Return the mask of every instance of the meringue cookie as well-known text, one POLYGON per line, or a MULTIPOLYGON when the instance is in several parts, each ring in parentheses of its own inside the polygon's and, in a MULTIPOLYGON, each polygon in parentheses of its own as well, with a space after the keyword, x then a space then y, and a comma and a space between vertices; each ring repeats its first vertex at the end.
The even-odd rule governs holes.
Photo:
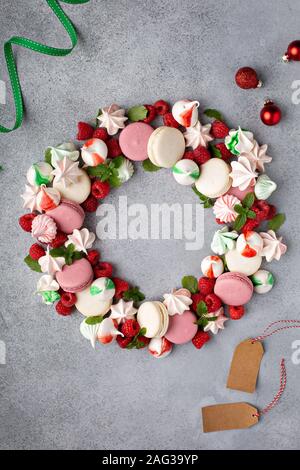
POLYGON ((277 184, 270 179, 266 174, 263 174, 258 177, 254 188, 254 192, 258 200, 265 200, 269 198, 273 192, 277 189, 277 184))
POLYGON ((213 279, 218 277, 223 273, 224 269, 223 261, 222 260, 219 256, 206 256, 202 261, 201 266, 201 270, 204 276, 208 277, 213 279))
POLYGON ((112 342, 118 335, 123 336, 125 336, 116 328, 115 323, 111 318, 105 318, 100 324, 97 334, 97 339, 103 344, 108 344, 112 342))
POLYGON ((43 273, 46 273, 52 276, 58 271, 61 271, 63 266, 65 265, 65 258, 63 257, 52 257, 50 254, 50 250, 48 245, 47 250, 45 256, 40 257, 38 261, 39 264, 43 273))
POLYGON ((202 125, 199 120, 193 127, 191 127, 187 128, 183 135, 186 141, 186 147, 192 147, 194 151, 199 145, 206 147, 209 142, 213 140, 213 138, 210 134, 211 126, 211 124, 202 125))
POLYGON ((54 280, 52 276, 48 275, 42 275, 37 284, 37 289, 36 294, 40 295, 41 296, 43 301, 46 305, 50 305, 54 303, 55 301, 59 300, 61 296, 60 295, 57 291, 59 290, 59 286, 57 282, 54 280))
POLYGON ((105 142, 97 138, 93 138, 86 141, 81 150, 82 158, 86 165, 91 166, 96 166, 104 162, 107 158, 108 150, 107 146, 105 142))
POLYGON ((95 346, 98 335, 100 329, 100 325, 103 320, 103 317, 99 316, 97 317, 92 317, 92 320, 89 319, 91 318, 87 318, 82 321, 80 325, 80 331, 84 338, 88 339, 91 343, 92 346, 95 350, 95 346))
POLYGON ((213 252, 220 256, 226 254, 229 250, 233 250, 234 249, 236 245, 236 241, 234 241, 238 238, 239 234, 235 231, 229 231, 227 226, 225 226, 218 230, 214 233, 213 239, 211 244, 211 248, 213 252))
POLYGON ((133 301, 126 302, 122 299, 120 299, 118 303, 111 306, 111 311, 110 318, 117 321, 118 324, 123 323, 128 319, 134 319, 137 312, 137 310, 133 305, 133 301))
POLYGON ((45 214, 42 214, 35 217, 32 222, 32 231, 31 229, 32 236, 36 238, 43 243, 50 243, 56 236, 57 231, 57 227, 55 221, 50 217, 45 214))
POLYGON ((78 179, 75 183, 65 187, 62 180, 57 182, 55 177, 53 183, 53 187, 59 191, 62 197, 71 201, 81 204, 87 199, 90 193, 91 189, 91 180, 88 175, 87 172, 81 169, 78 169, 78 175, 79 175, 78 179))
POLYGON ((216 320, 210 321, 208 323, 204 328, 204 332, 210 331, 214 334, 218 333, 219 329, 224 329, 224 322, 230 319, 224 315, 224 309, 222 306, 220 309, 215 312, 210 313, 205 316, 208 320, 212 317, 217 317, 216 320))
POLYGON ((172 315, 178 314, 182 315, 184 311, 190 310, 190 306, 193 302, 190 296, 186 295, 182 292, 182 288, 178 290, 173 290, 172 293, 166 294, 163 295, 164 299, 163 303, 167 308, 169 315, 174 316, 172 315))
POLYGON ((73 244, 75 248, 76 251, 82 251, 87 254, 87 249, 91 248, 96 238, 95 234, 91 232, 86 228, 84 228, 80 230, 74 229, 72 234, 68 235, 68 239, 65 243, 66 248, 69 244, 73 244))
POLYGON ((37 197, 40 191, 40 187, 38 186, 33 186, 25 184, 25 191, 21 196, 24 202, 23 203, 23 208, 28 208, 32 212, 38 210, 37 199, 37 197))
POLYGON ((176 181, 180 184, 186 186, 194 184, 197 179, 199 178, 200 174, 200 170, 198 166, 194 161, 187 159, 182 159, 177 162, 172 168, 173 175, 176 181))
POLYGON ((172 114, 175 120, 181 125, 187 128, 193 126, 197 123, 198 119, 198 113, 199 101, 191 101, 187 99, 182 99, 184 100, 177 101, 173 106, 172 110, 172 114))
POLYGON ((121 163, 120 167, 116 168, 118 176, 119 179, 122 184, 128 181, 132 176, 134 172, 134 167, 132 163, 127 158, 123 158, 122 165, 121 163))
POLYGON ((244 234, 240 234, 237 240, 236 247, 237 251, 244 257, 251 258, 261 254, 263 247, 263 240, 261 236, 256 232, 252 231, 249 231, 244 234))
POLYGON ((98 299, 102 301, 106 301, 111 299, 114 297, 115 293, 115 286, 113 282, 110 278, 104 277, 102 277, 97 279, 91 284, 90 289, 90 294, 93 296, 97 296, 98 299))
POLYGON ((225 144, 228 150, 235 155, 239 156, 240 154, 245 153, 247 154, 251 152, 255 144, 253 133, 248 131, 243 130, 239 127, 237 130, 233 129, 229 132, 229 135, 225 139, 225 144))
POLYGON ((162 358, 166 357, 171 353, 173 346, 173 344, 168 340, 164 337, 160 338, 152 338, 149 343, 148 347, 149 353, 153 355, 153 357, 158 358, 162 358))
POLYGON ((232 186, 237 187, 242 191, 249 186, 253 186, 255 184, 256 178, 258 174, 255 170, 255 165, 251 162, 245 157, 239 157, 238 161, 231 162, 232 171, 230 175, 232 179, 232 186))
POLYGON ((60 193, 57 189, 53 188, 48 188, 44 185, 42 185, 41 184, 39 193, 37 195, 36 202, 39 212, 51 210, 55 208, 59 205, 61 197, 60 193))
POLYGON ((273 288, 275 281, 274 277, 272 273, 266 270, 260 270, 251 276, 251 280, 254 286, 254 291, 259 294, 263 294, 267 293, 273 288))
POLYGON ((264 166, 265 163, 269 163, 272 161, 272 157, 266 155, 267 150, 268 146, 265 144, 261 146, 255 141, 254 147, 252 149, 249 153, 242 152, 240 156, 245 156, 249 161, 255 165, 255 169, 259 171, 263 172, 265 171, 264 166))
POLYGON ((240 200, 234 196, 226 194, 226 195, 219 197, 216 201, 213 207, 213 211, 216 218, 222 222, 229 223, 234 222, 238 215, 234 208, 236 205, 240 204, 240 200))
POLYGON ((70 160, 66 157, 61 160, 56 161, 54 170, 52 171, 52 175, 54 175, 54 183, 61 183, 64 188, 66 188, 71 185, 77 182, 80 176, 82 171, 79 167, 79 162, 75 162, 70 160))
POLYGON ((268 230, 268 232, 261 232, 260 235, 263 240, 263 245, 262 256, 265 256, 268 263, 274 259, 279 261, 282 255, 286 253, 287 247, 282 241, 282 237, 277 238, 276 233, 272 230, 268 230))
POLYGON ((51 153, 51 163, 53 167, 55 167, 57 162, 64 159, 66 157, 73 162, 78 160, 80 153, 77 149, 74 143, 70 142, 68 143, 64 143, 59 145, 55 147, 48 147, 48 149, 51 153))
POLYGON ((116 104, 113 104, 109 106, 101 109, 102 113, 96 118, 99 122, 99 127, 103 127, 106 128, 109 135, 115 135, 119 130, 125 128, 125 121, 129 119, 125 115, 125 110, 121 108, 116 104))
POLYGON ((34 163, 29 169, 27 173, 27 179, 30 185, 33 186, 39 186, 43 184, 47 185, 48 184, 53 180, 52 171, 53 170, 52 166, 47 163, 43 161, 42 162, 34 163))

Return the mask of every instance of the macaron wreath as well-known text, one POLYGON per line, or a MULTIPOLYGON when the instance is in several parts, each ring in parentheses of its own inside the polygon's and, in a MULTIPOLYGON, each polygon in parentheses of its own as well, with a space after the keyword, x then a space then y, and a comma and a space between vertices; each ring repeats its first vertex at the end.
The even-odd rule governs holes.
POLYGON ((31 211, 19 218, 20 226, 36 240, 30 248, 24 262, 33 270, 42 273, 37 285, 36 292, 48 306, 54 304, 58 314, 68 316, 76 308, 84 317, 80 327, 81 334, 95 347, 96 343, 111 344, 115 339, 120 348, 139 349, 146 347, 155 358, 166 357, 175 345, 191 341, 198 350, 223 328, 228 319, 238 320, 244 315, 245 307, 254 293, 265 294, 274 286, 274 277, 267 269, 260 269, 263 261, 279 260, 288 249, 277 232, 286 217, 267 201, 276 189, 276 184, 265 173, 265 165, 273 160, 267 153, 267 145, 259 145, 251 132, 240 127, 230 130, 219 112, 208 108, 203 114, 213 122, 201 124, 198 114, 199 102, 183 99, 175 103, 171 109, 167 102, 160 100, 152 105, 135 106, 126 111, 115 104, 102 108, 96 118, 96 126, 83 122, 78 123, 77 141, 84 141, 82 145, 65 143, 46 149, 44 160, 33 164, 28 170, 23 207, 31 211), (164 294, 162 299, 148 302, 138 288, 115 276, 111 263, 101 260, 99 251, 92 248, 96 235, 84 226, 85 212, 95 212, 99 204, 112 190, 127 182, 132 176, 136 162, 141 162, 145 171, 156 171, 167 168, 179 184, 191 187, 205 208, 211 208, 220 227, 214 234, 211 245, 212 252, 201 261, 201 278, 188 275, 183 277, 182 286, 164 294), (153 122, 159 126, 154 129, 153 122))

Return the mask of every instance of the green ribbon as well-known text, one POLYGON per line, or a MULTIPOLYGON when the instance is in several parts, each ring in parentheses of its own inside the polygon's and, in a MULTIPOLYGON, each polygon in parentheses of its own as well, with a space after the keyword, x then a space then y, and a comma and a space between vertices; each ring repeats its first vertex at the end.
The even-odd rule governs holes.
MULTIPOLYGON (((71 53, 76 45, 78 40, 76 31, 72 23, 59 4, 58 0, 46 0, 48 5, 57 17, 65 29, 68 34, 72 44, 72 47, 68 48, 57 48, 45 45, 23 37, 14 36, 4 43, 4 53, 7 67, 12 89, 15 106, 15 125, 11 128, 7 128, 1 125, 0 126, 0 133, 7 133, 16 130, 22 125, 24 114, 24 107, 21 88, 12 46, 16 45, 44 54, 54 56, 65 56, 71 53)), ((62 2, 69 4, 85 4, 90 0, 59 0, 62 2)))

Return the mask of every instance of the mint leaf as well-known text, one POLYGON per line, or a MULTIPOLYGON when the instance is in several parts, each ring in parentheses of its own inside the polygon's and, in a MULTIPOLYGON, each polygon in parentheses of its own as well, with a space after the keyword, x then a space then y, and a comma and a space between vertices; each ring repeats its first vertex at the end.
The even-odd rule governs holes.
POLYGON ((75 251, 72 256, 72 261, 78 260, 83 258, 84 256, 85 255, 81 252, 75 251))
POLYGON ((143 169, 148 172, 155 172, 161 169, 161 168, 153 164, 150 160, 151 159, 146 159, 148 160, 144 160, 142 164, 143 169))
POLYGON ((86 318, 85 323, 89 325, 93 325, 101 323, 103 320, 103 316, 93 316, 86 318))
POLYGON ((250 219, 255 219, 256 217, 256 213, 254 211, 250 210, 248 210, 247 213, 247 217, 250 219))
POLYGON ((214 145, 210 145, 210 148, 213 155, 213 157, 218 158, 222 158, 222 154, 220 150, 215 147, 214 145))
POLYGON ((277 231, 284 223, 286 219, 286 217, 284 213, 280 213, 276 215, 268 222, 268 230, 270 230, 277 231))
POLYGON ((129 289, 123 293, 123 298, 125 301, 129 301, 131 300, 135 302, 140 302, 144 300, 145 299, 145 295, 141 292, 140 291, 138 287, 134 287, 129 289))
POLYGON ((207 109, 204 111, 204 115, 208 116, 207 117, 215 119, 219 121, 224 121, 222 114, 217 110, 215 109, 207 109))
POLYGON ((237 203, 234 207, 235 212, 237 212, 239 214, 244 214, 245 212, 245 210, 242 205, 238 204, 237 203))
POLYGON ((193 294, 198 292, 198 283, 197 279, 193 276, 184 276, 182 279, 182 286, 187 289, 193 294))
POLYGON ((254 203, 255 199, 255 197, 254 193, 248 193, 245 197, 242 202, 243 207, 250 209, 254 203))
POLYGON ((50 250, 50 255, 53 257, 65 257, 66 249, 65 247, 57 247, 59 248, 54 248, 50 250))
POLYGON ((127 115, 130 121, 134 122, 143 120, 144 119, 147 117, 148 111, 146 107, 142 105, 138 106, 135 106, 129 109, 127 113, 127 115))
POLYGON ((214 204, 213 200, 199 192, 195 186, 192 187, 193 192, 197 195, 201 202, 201 203, 204 207, 205 208, 211 208, 214 204))
POLYGON ((42 272, 41 269, 41 268, 37 260, 32 259, 30 255, 29 255, 24 258, 24 261, 30 269, 36 272, 42 272))
POLYGON ((90 176, 101 177, 107 172, 108 168, 107 166, 103 164, 99 164, 99 165, 92 167, 87 167, 86 171, 90 176))
POLYGON ((47 148, 45 152, 45 162, 51 165, 52 155, 52 153, 51 148, 47 148))
POLYGON ((239 214, 234 223, 233 227, 236 231, 240 231, 245 224, 247 220, 247 216, 244 214, 239 214))
POLYGON ((110 166, 113 168, 120 168, 123 163, 125 159, 126 158, 122 155, 121 155, 117 157, 116 157, 111 161, 110 166))
POLYGON ((201 316, 200 317, 208 313, 208 311, 206 303, 204 301, 200 301, 197 306, 197 310, 196 311, 197 315, 201 316))
POLYGON ((139 332, 138 336, 145 336, 145 335, 147 331, 147 329, 145 328, 141 328, 139 332))
POLYGON ((121 182, 118 176, 119 175, 112 174, 109 178, 108 180, 111 187, 116 188, 116 187, 120 187, 122 183, 121 182))

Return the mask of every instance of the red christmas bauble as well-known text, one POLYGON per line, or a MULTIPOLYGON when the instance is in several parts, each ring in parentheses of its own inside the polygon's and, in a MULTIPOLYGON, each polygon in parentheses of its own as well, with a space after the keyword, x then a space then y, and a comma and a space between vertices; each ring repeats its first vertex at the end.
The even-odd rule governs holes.
POLYGON ((236 83, 240 88, 245 89, 250 89, 260 87, 262 86, 262 83, 259 79, 257 73, 254 68, 248 67, 242 67, 236 72, 235 79, 236 83))
POLYGON ((272 101, 269 100, 265 102, 264 106, 261 111, 260 115, 262 122, 266 125, 271 126, 276 125, 280 122, 281 118, 281 111, 279 107, 272 102, 272 101))
POLYGON ((295 40, 289 44, 287 51, 283 57, 283 59, 285 62, 289 62, 290 60, 299 61, 300 61, 300 40, 295 40))

